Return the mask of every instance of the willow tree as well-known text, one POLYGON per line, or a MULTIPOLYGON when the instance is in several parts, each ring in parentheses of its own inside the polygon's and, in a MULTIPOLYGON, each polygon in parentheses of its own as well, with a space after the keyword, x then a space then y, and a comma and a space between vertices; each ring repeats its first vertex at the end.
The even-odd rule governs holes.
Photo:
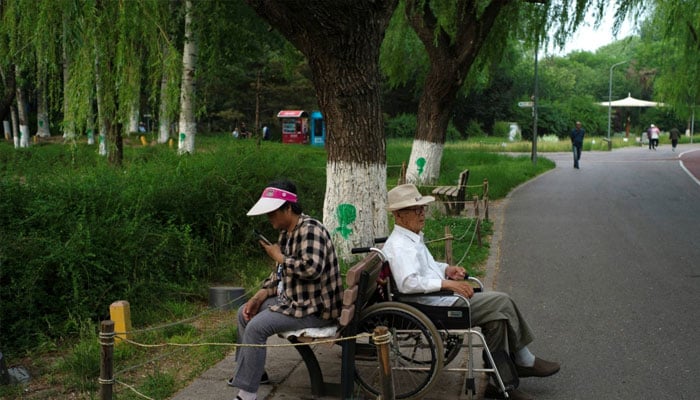
POLYGON ((694 120, 696 107, 700 102, 700 3, 696 1, 675 2, 657 1, 651 16, 651 25, 662 34, 663 57, 658 59, 660 71, 654 85, 659 97, 669 104, 679 116, 694 120))
POLYGON ((159 62, 160 53, 157 47, 162 17, 162 9, 158 0, 147 0, 136 2, 117 2, 108 0, 76 1, 63 0, 69 3, 66 7, 74 10, 64 32, 64 42, 72 44, 65 48, 66 56, 70 61, 66 75, 65 91, 68 99, 64 117, 66 125, 75 126, 77 131, 83 131, 89 126, 95 104, 97 108, 97 125, 100 131, 100 144, 113 164, 120 164, 123 158, 122 145, 122 134, 133 112, 133 106, 141 94, 143 76, 149 77, 153 81, 158 83, 159 62), (153 69, 144 73, 145 68, 153 69))
POLYGON ((386 193, 386 151, 382 121, 380 89, 381 78, 378 63, 380 45, 397 0, 344 0, 331 2, 323 0, 245 0, 250 6, 293 44, 307 58, 320 107, 327 122, 328 133, 327 140, 326 190, 324 205, 324 224, 335 234, 336 244, 342 256, 348 255, 350 246, 371 244, 374 237, 387 234, 386 193))
POLYGON ((182 59, 182 73, 180 103, 181 107, 179 125, 179 130, 178 153, 194 153, 195 136, 197 129, 195 115, 195 78, 197 55, 197 44, 193 27, 193 4, 191 0, 185 1, 185 35, 182 59))
POLYGON ((35 54, 33 50, 34 36, 31 25, 28 21, 37 19, 35 10, 28 8, 30 4, 25 0, 16 0, 3 3, 0 9, 2 19, 0 26, 4 43, 0 47, 6 53, 2 55, 3 60, 11 67, 5 69, 14 74, 13 82, 14 86, 14 94, 13 99, 15 103, 14 109, 17 113, 12 115, 17 127, 14 137, 15 147, 28 147, 30 134, 29 125, 28 92, 32 83, 33 72, 36 64, 35 54))
POLYGON ((496 65, 508 40, 523 40, 531 46, 550 40, 561 45, 582 21, 590 7, 598 8, 597 18, 601 19, 605 1, 601 0, 578 1, 574 0, 547 1, 543 0, 462 0, 442 1, 420 0, 403 0, 393 20, 383 56, 386 71, 393 85, 397 85, 416 78, 410 71, 423 71, 424 75, 416 79, 424 84, 417 112, 417 128, 407 170, 407 181, 419 184, 433 184, 438 179, 447 130, 459 93, 470 89, 469 83, 474 81, 479 69, 486 69, 491 65, 496 65), (546 34, 553 32, 553 36, 547 39, 546 34), (406 29, 406 25, 410 26, 413 34, 406 29), (415 48, 418 41, 422 48, 415 48))

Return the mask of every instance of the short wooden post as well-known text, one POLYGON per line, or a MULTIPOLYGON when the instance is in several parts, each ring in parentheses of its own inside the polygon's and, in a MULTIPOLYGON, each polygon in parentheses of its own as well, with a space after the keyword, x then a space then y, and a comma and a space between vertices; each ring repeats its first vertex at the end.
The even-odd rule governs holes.
POLYGON ((489 193, 489 183, 487 178, 484 178, 483 183, 483 192, 482 197, 484 202, 485 216, 485 220, 489 221, 489 211, 488 213, 489 207, 488 203, 489 193))
POLYGON ((405 160, 402 164, 401 170, 398 182, 398 185, 401 185, 406 183, 406 164, 405 160))
POLYGON ((477 217, 476 224, 476 228, 475 226, 476 231, 477 243, 480 248, 482 247, 481 227, 481 220, 478 218, 477 217))
POLYGON ((452 265, 453 260, 452 249, 452 245, 453 237, 449 226, 445 226, 445 261, 448 265, 452 265))
POLYGON ((100 376, 99 380, 100 388, 100 400, 112 400, 113 386, 114 382, 113 373, 113 361, 114 339, 114 322, 110 320, 101 322, 101 328, 99 337, 101 346, 100 355, 100 376))
POLYGON ((489 203, 488 196, 485 196, 483 199, 485 211, 485 214, 484 219, 488 221, 489 219, 489 203))
POLYGON ((479 208, 479 199, 477 195, 474 195, 473 198, 474 207, 475 211, 475 218, 477 218, 478 219, 480 215, 479 208))
POLYGON ((393 377, 390 363, 389 352, 389 348, 391 341, 391 335, 389 332, 387 327, 382 326, 378 326, 374 329, 373 336, 373 340, 377 348, 380 374, 381 390, 381 400, 395 400, 393 377))

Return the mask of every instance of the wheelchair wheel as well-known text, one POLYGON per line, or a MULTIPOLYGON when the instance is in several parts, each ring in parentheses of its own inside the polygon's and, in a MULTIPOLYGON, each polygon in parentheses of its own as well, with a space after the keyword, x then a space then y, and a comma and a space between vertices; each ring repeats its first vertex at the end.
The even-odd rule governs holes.
POLYGON ((443 341, 444 355, 444 366, 448 365, 448 364, 454 360, 461 350, 464 339, 464 335, 459 335, 449 334, 445 331, 441 331, 441 336, 443 341))
MULTIPOLYGON (((396 399, 419 399, 425 396, 434 382, 443 365, 443 343, 440 335, 430 320, 421 312, 409 305, 396 302, 382 302, 369 307, 361 314, 358 326, 358 332, 372 333, 377 326, 386 326, 392 336, 389 353, 396 399)), ((357 339, 357 354, 355 360, 356 380, 363 389, 375 395, 379 395, 381 386, 379 368, 375 347, 371 337, 357 339)))

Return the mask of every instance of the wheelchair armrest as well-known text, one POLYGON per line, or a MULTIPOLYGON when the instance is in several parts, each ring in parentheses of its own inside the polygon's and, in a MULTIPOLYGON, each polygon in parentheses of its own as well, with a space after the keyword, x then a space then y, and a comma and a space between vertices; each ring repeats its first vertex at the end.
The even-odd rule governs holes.
POLYGON ((394 296, 395 300, 403 302, 410 302, 414 299, 422 297, 440 297, 453 296, 456 294, 452 291, 448 290, 441 290, 436 292, 424 293, 410 293, 406 294, 402 293, 396 293, 392 296, 394 296))

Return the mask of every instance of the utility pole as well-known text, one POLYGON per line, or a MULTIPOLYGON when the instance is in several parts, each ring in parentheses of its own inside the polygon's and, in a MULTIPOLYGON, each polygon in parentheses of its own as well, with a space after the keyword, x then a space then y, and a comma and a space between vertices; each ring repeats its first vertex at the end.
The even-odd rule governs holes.
POLYGON ((613 69, 617 66, 629 62, 627 61, 623 61, 612 65, 610 69, 609 84, 609 93, 608 116, 608 127, 607 134, 608 150, 612 150, 611 131, 611 107, 612 85, 613 69))
POLYGON ((534 70, 534 92, 532 100, 533 102, 532 112, 533 116, 533 131, 532 146, 531 159, 534 166, 536 166, 537 162, 537 142, 538 136, 537 129, 538 107, 538 64, 539 42, 539 34, 536 39, 535 59, 534 70))

